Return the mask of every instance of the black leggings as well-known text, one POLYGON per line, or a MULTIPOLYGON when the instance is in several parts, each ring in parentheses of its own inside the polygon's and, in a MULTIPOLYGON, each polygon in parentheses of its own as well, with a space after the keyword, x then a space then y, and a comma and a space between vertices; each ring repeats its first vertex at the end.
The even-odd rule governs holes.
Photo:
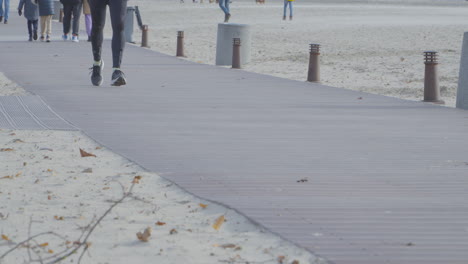
POLYGON ((29 36, 32 36, 34 31, 35 32, 37 33, 38 29, 38 19, 34 20, 29 20, 27 21, 28 29, 29 36))
POLYGON ((101 61, 101 54, 103 38, 103 32, 106 16, 106 6, 109 5, 112 28, 113 31, 112 42, 113 68, 120 68, 125 43, 124 24, 127 6, 127 0, 90 0, 89 2, 91 10, 92 22, 92 31, 91 35, 93 55, 95 61, 101 61))

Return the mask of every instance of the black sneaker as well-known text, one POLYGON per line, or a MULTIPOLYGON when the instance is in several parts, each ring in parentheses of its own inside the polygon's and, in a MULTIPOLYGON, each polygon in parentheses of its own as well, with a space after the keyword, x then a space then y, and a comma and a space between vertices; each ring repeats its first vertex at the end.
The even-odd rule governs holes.
POLYGON ((91 77, 91 81, 94 86, 99 86, 101 85, 103 80, 102 75, 102 71, 104 68, 104 63, 102 59, 100 65, 94 65, 90 68, 92 71, 91 77))
POLYGON ((38 39, 37 31, 35 30, 34 29, 33 35, 33 39, 36 40, 38 39))
POLYGON ((3 18, 3 16, 0 16, 0 22, 2 22, 3 18))
POLYGON ((125 76, 123 72, 119 70, 114 70, 113 74, 112 75, 111 85, 114 86, 118 86, 125 85, 126 83, 126 81, 125 76))

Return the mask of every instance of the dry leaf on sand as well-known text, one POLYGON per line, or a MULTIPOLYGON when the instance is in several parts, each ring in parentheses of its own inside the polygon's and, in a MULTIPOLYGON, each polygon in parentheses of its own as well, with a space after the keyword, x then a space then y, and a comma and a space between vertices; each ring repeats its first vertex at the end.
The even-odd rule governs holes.
POLYGON ((1 147, 0 152, 5 152, 14 151, 14 149, 10 148, 2 148, 1 147))
POLYGON ((143 242, 148 242, 151 235, 152 230, 151 227, 147 227, 144 231, 143 233, 139 232, 136 235, 139 240, 143 242))
POLYGON ((219 229, 224 222, 225 220, 225 218, 223 214, 222 216, 218 217, 214 224, 212 226, 215 230, 219 230, 219 229))
POLYGON ((97 156, 91 153, 89 153, 80 148, 80 151, 81 157, 95 157, 97 156))
POLYGON ((156 225, 161 226, 165 225, 167 223, 163 222, 158 221, 158 222, 155 223, 156 225))
POLYGON ((132 182, 132 183, 136 184, 141 183, 139 181, 141 180, 142 176, 135 176, 132 182))
POLYGON ((3 234, 2 233, 1 238, 4 240, 9 241, 10 240, 9 237, 3 234))
POLYGON ((208 205, 201 203, 199 203, 199 206, 203 208, 203 209, 207 208, 208 205))

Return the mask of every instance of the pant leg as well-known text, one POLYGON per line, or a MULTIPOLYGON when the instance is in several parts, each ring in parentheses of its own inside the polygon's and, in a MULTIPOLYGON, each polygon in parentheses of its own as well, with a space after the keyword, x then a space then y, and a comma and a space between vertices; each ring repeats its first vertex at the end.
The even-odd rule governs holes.
POLYGON ((229 14, 229 10, 226 8, 225 3, 230 0, 219 0, 219 6, 223 11, 225 14, 229 14))
POLYGON ((40 16, 41 30, 41 36, 43 37, 45 35, 46 29, 46 16, 40 16))
POLYGON ((0 16, 3 16, 4 12, 3 7, 3 1, 5 0, 0 0, 0 16))
POLYGON ((63 4, 63 14, 64 12, 63 19, 63 33, 65 34, 69 34, 70 30, 71 23, 71 19, 73 7, 73 5, 68 3, 67 4, 63 4))
POLYGON ((33 27, 33 31, 37 33, 38 29, 38 20, 36 19, 37 20, 32 20, 33 27))
POLYGON ((105 25, 106 13, 107 1, 99 0, 89 0, 90 7, 91 11, 92 21, 92 29, 91 33, 92 47, 94 61, 101 61, 101 54, 103 38, 103 30, 105 25))
POLYGON ((225 0, 225 6, 228 14, 230 14, 230 10, 229 5, 230 0, 225 0))
POLYGON ((124 23, 126 14, 127 4, 127 0, 109 0, 109 7, 113 33, 112 40, 113 67, 119 69, 122 61, 123 53, 125 45, 124 23))
POLYGON ((33 36, 32 35, 32 27, 33 21, 31 20, 27 20, 27 24, 29 37, 33 36))
POLYGON ((292 1, 290 2, 289 3, 290 17, 294 16, 293 15, 293 2, 292 1))
POLYGON ((74 4, 73 11, 73 28, 72 33, 75 35, 79 35, 80 18, 82 9, 82 3, 80 2, 79 4, 75 5, 74 4))
POLYGON ((10 0, 4 0, 5 5, 4 12, 4 19, 6 22, 9 18, 9 10, 10 0))
POLYGON ((51 36, 52 19, 52 15, 48 15, 47 17, 46 15, 46 26, 47 30, 46 32, 47 36, 51 36))
POLYGON ((86 14, 85 17, 85 22, 87 34, 90 38, 91 35, 92 27, 92 18, 90 14, 86 14))

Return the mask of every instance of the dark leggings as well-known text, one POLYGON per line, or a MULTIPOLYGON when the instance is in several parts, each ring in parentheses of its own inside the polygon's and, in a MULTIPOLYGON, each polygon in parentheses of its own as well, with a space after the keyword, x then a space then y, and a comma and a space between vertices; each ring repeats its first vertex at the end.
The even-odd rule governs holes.
POLYGON ((64 12, 63 23, 63 30, 64 34, 69 34, 72 20, 72 15, 73 17, 73 25, 72 34, 77 35, 79 34, 79 28, 80 18, 82 7, 82 3, 81 1, 77 4, 64 4, 64 9, 63 7, 64 12))
POLYGON ((91 35, 93 55, 95 61, 101 61, 101 54, 103 38, 103 32, 106 16, 106 6, 109 5, 112 28, 113 32, 112 41, 113 68, 119 68, 121 64, 123 51, 125 46, 124 23, 127 6, 127 0, 90 0, 89 2, 91 10, 92 22, 92 31, 91 35))
POLYGON ((38 28, 38 21, 37 19, 35 20, 29 20, 27 21, 28 29, 29 36, 32 36, 33 34, 33 29, 37 34, 38 28))

